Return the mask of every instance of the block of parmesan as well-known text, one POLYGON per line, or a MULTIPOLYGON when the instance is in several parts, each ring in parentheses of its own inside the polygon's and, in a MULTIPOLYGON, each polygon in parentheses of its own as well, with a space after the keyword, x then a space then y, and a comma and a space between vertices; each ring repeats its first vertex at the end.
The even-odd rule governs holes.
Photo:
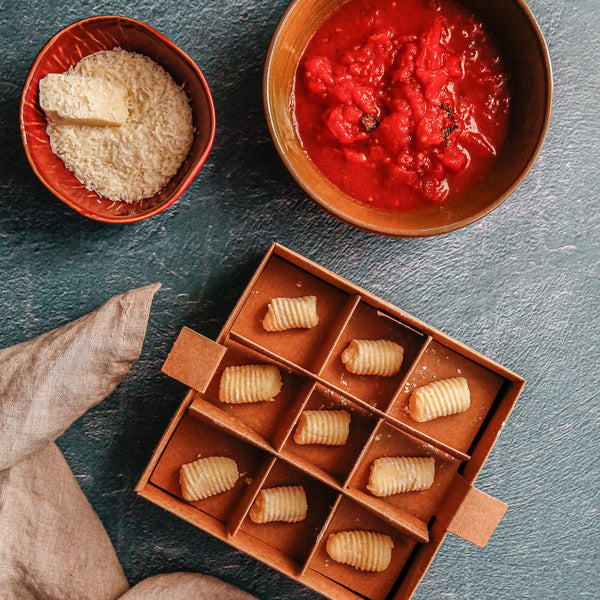
POLYGON ((119 126, 124 124, 128 117, 127 91, 125 87, 116 82, 110 82, 105 79, 97 77, 89 77, 65 73, 61 74, 50 74, 39 81, 39 102, 48 119, 66 124, 96 126, 119 126))

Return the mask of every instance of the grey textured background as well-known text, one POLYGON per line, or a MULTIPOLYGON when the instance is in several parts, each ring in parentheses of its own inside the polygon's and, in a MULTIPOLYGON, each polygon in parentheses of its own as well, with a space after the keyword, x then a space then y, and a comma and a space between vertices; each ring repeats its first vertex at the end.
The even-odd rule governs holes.
POLYGON ((261 93, 262 66, 270 38, 287 0, 137 1, 0 1, 0 199, 0 348, 21 342, 86 313, 116 293, 157 280, 164 284, 154 304, 142 357, 115 393, 76 423, 59 441, 82 487, 107 528, 131 584, 149 575, 185 569, 216 575, 264 599, 317 598, 315 594, 134 495, 132 489, 185 389, 160 374, 159 367, 183 324, 215 337, 270 242, 275 239, 319 262, 515 370, 529 383, 478 481, 479 488, 509 503, 510 509, 484 551, 449 535, 417 593, 415 598, 597 598, 600 593, 599 476, 598 342, 599 290, 598 130, 600 1, 596 0, 531 0, 530 5, 545 33, 554 66, 555 98, 552 126, 540 157, 525 183, 506 203, 481 222, 453 234, 423 241, 384 239, 349 228, 321 212, 293 182, 275 152, 263 116, 261 93), (180 200, 165 213, 140 224, 120 227, 95 223, 77 215, 48 193, 31 172, 20 144, 17 115, 20 90, 35 55, 50 36, 76 19, 103 13, 118 13, 144 20, 171 39, 197 60, 214 94, 218 122, 215 147, 198 178, 180 200))

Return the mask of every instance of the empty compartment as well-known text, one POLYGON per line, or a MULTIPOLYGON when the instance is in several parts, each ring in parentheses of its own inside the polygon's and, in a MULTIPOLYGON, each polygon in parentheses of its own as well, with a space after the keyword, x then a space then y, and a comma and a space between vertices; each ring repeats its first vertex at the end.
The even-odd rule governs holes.
POLYGON ((393 398, 410 367, 428 338, 424 335, 403 324, 384 315, 379 311, 365 302, 360 302, 351 317, 320 374, 324 379, 336 387, 372 405, 381 410, 385 410, 393 398), (360 375, 351 373, 342 361, 342 353, 354 339, 361 340, 374 340, 385 339, 399 344, 405 351, 399 371, 394 376, 360 375))
POLYGON ((301 485, 305 490, 308 509, 305 520, 290 523, 279 521, 263 523, 256 523, 252 521, 248 512, 240 528, 240 532, 251 535, 293 559, 297 564, 299 569, 310 553, 338 495, 334 490, 282 460, 275 461, 264 482, 260 489, 267 489, 276 487, 301 485))
POLYGON ((442 451, 411 436, 382 421, 371 440, 349 482, 348 487, 351 492, 358 492, 385 502, 394 507, 419 519, 425 523, 429 521, 443 502, 452 480, 458 469, 460 462, 442 451), (432 485, 427 489, 419 491, 409 491, 387 496, 376 496, 368 489, 370 472, 374 461, 383 457, 425 457, 434 459, 434 477, 432 485))
POLYGON ((343 497, 337 507, 308 564, 308 570, 313 570, 352 590, 371 600, 381 600, 385 598, 397 579, 417 542, 402 533, 350 499, 343 497), (340 531, 364 530, 382 533, 391 537, 394 545, 389 566, 384 571, 378 572, 362 571, 351 566, 337 562, 330 557, 326 550, 327 541, 330 535, 340 531))
POLYGON ((462 355, 437 342, 431 342, 420 358, 406 383, 399 392, 389 409, 388 414, 415 429, 459 451, 468 453, 471 445, 501 389, 505 381, 503 377, 462 355), (433 382, 456 377, 466 378, 470 392, 470 407, 464 412, 419 423, 409 415, 409 402, 412 392, 417 388, 433 382))
MULTIPOLYGON (((223 411, 234 417, 255 431, 265 440, 270 443, 277 437, 277 433, 285 419, 286 411, 292 410, 296 402, 307 394, 312 383, 300 376, 291 372, 271 359, 232 341, 226 341, 227 351, 204 394, 197 394, 197 397, 211 403, 223 411), (281 376, 282 384, 281 390, 272 401, 251 402, 236 404, 219 401, 219 391, 220 383, 223 372, 227 367, 244 365, 274 365, 278 367, 281 376)), ((202 402, 194 400, 189 408, 202 412, 202 402)))
POLYGON ((200 510, 225 523, 254 476, 260 469, 261 464, 270 459, 267 453, 213 426, 186 413, 181 419, 163 452, 150 478, 150 482, 200 510), (224 456, 235 460, 240 476, 232 489, 199 501, 188 501, 183 498, 179 477, 181 466, 199 459, 213 456, 224 456))
POLYGON ((335 335, 337 323, 343 318, 346 306, 351 300, 351 296, 339 289, 312 275, 300 268, 277 256, 272 256, 254 286, 232 326, 231 331, 243 336, 284 358, 308 370, 314 369, 315 363, 320 365, 319 350, 327 351, 328 339, 335 335), (310 329, 290 329, 283 331, 265 331, 262 321, 266 314, 269 302, 274 298, 283 297, 296 298, 316 295, 317 303, 318 324, 310 329))
POLYGON ((294 439, 298 424, 297 419, 282 450, 291 457, 299 457, 333 476, 341 485, 351 470, 377 422, 377 418, 372 415, 368 410, 350 401, 321 385, 317 385, 309 397, 302 411, 327 410, 346 410, 350 416, 350 422, 348 439, 344 445, 302 444, 296 443, 294 439))

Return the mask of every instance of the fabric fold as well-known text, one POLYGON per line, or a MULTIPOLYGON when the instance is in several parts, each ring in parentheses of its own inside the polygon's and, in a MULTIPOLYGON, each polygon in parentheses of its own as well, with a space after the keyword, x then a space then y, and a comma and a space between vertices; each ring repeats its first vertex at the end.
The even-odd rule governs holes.
POLYGON ((177 599, 194 600, 255 600, 254 597, 231 585, 210 576, 191 573, 177 572, 178 573, 165 574, 151 577, 139 583, 123 595, 119 600, 173 600, 177 599))
POLYGON ((9 469, 0 472, 0 598, 10 600, 34 599, 39 600, 112 600, 121 596, 129 586, 110 540, 100 520, 85 497, 58 447, 50 442, 42 449, 9 469))
POLYGON ((153 284, 114 297, 98 309, 75 321, 32 340, 0 351, 0 471, 12 466, 57 438, 80 416, 111 393, 138 358, 142 348, 153 297, 161 284, 153 284))
POLYGON ((250 600, 251 596, 211 577, 194 574, 178 573, 154 577, 140 583, 131 590, 107 532, 83 493, 63 456, 53 440, 65 431, 73 421, 112 392, 139 356, 145 336, 152 300, 161 284, 153 284, 115 297, 95 311, 75 321, 28 342, 0 351, 0 600, 169 600, 173 599, 204 600, 219 598, 230 600, 250 600))

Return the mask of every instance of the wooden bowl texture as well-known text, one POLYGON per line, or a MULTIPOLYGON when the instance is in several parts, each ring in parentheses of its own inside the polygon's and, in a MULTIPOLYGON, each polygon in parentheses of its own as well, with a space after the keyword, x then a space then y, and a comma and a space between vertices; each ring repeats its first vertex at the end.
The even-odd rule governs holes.
POLYGON ((489 173, 476 185, 446 204, 434 205, 412 212, 383 211, 359 204, 329 181, 306 155, 293 123, 293 92, 297 65, 308 42, 318 27, 345 0, 295 0, 290 5, 281 20, 272 39, 265 66, 263 88, 265 111, 271 134, 281 158, 297 182, 321 207, 341 220, 358 228, 387 236, 418 237, 447 233, 475 222, 500 205, 521 183, 531 168, 541 148, 550 120, 552 97, 552 72, 547 47, 537 23, 523 0, 459 0, 460 4, 478 16, 497 43, 510 75, 512 101, 510 122, 507 138, 489 173))
POLYGON ((20 129, 25 152, 34 171, 43 184, 57 197, 79 213, 94 220, 111 223, 132 223, 155 215, 174 203, 192 181, 204 163, 213 144, 215 132, 215 113, 211 94, 204 77, 194 61, 163 35, 140 21, 120 16, 96 16, 75 23, 63 29, 47 42, 36 58, 29 73, 22 92, 20 108, 20 129), (86 55, 116 47, 146 55, 162 66, 173 78, 178 85, 183 85, 191 104, 195 131, 193 143, 189 154, 176 175, 154 196, 132 203, 108 200, 85 188, 51 150, 46 130, 46 120, 38 101, 38 82, 49 73, 62 73, 86 55))

